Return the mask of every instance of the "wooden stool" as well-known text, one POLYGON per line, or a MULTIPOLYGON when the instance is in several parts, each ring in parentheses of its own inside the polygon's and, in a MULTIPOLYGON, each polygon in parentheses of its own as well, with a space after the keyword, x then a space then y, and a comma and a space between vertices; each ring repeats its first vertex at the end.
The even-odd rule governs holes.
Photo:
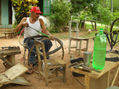
POLYGON ((70 38, 69 45, 69 54, 71 51, 71 49, 75 49, 76 52, 79 52, 80 55, 81 50, 84 51, 88 51, 88 46, 89 40, 90 38, 77 37, 73 38, 74 37, 70 38), (72 47, 71 48, 71 43, 72 41, 76 41, 76 45, 72 47), (82 48, 83 45, 82 42, 83 41, 87 42, 85 44, 85 48, 82 48))
POLYGON ((15 33, 13 32, 5 32, 4 35, 5 33, 5 38, 13 38, 15 33))

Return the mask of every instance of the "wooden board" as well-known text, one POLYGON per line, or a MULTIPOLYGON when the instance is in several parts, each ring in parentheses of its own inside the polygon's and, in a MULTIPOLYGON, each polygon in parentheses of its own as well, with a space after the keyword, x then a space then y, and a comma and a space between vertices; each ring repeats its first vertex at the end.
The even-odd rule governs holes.
POLYGON ((0 88, 3 84, 7 84, 10 80, 3 74, 0 74, 0 88))
POLYGON ((13 80, 14 79, 28 70, 28 68, 27 68, 23 65, 19 63, 17 64, 6 71, 5 70, 4 75, 8 77, 8 79, 13 80))
POLYGON ((18 77, 9 82, 10 83, 23 85, 30 85, 30 83, 23 78, 25 77, 18 77))
POLYGON ((106 61, 104 69, 100 72, 93 71, 89 72, 84 71, 80 69, 71 68, 71 70, 72 72, 81 73, 96 79, 100 78, 102 76, 109 71, 113 70, 112 69, 117 67, 118 65, 119 67, 119 62, 114 62, 106 61))
MULTIPOLYGON (((85 83, 84 81, 86 88, 87 89, 105 89, 109 86, 110 80, 109 82, 110 78, 110 74, 109 76, 110 71, 114 69, 115 67, 118 75, 118 70, 117 69, 119 66, 119 62, 114 62, 106 61, 106 63, 104 69, 100 72, 90 71, 92 72, 87 72, 80 69, 78 69, 71 67, 71 71, 74 72, 82 74, 86 75, 85 76, 85 83)), ((114 75, 113 79, 112 77, 113 80, 116 79, 116 75, 114 75)))
POLYGON ((19 84, 17 83, 22 84, 22 82, 25 82, 27 85, 27 82, 22 78, 23 79, 19 78, 20 79, 16 78, 28 70, 28 68, 27 68, 23 65, 19 63, 17 64, 6 71, 0 74, 0 87, 3 85, 10 83, 14 83, 17 82, 15 83, 19 84))

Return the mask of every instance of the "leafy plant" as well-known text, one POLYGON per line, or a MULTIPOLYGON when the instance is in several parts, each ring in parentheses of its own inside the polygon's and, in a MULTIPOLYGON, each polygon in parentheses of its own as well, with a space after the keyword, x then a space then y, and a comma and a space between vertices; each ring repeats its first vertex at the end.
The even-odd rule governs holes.
POLYGON ((71 3, 69 2, 65 2, 64 0, 58 1, 60 0, 55 0, 51 6, 51 11, 50 20, 52 24, 54 27, 52 28, 55 28, 51 30, 55 30, 51 32, 61 32, 62 31, 61 28, 62 30, 64 26, 67 25, 68 21, 69 21, 71 16, 70 12, 72 7, 71 8, 71 3))
POLYGON ((86 7, 90 7, 91 3, 93 6, 94 2, 97 2, 99 0, 71 0, 72 6, 73 10, 72 8, 72 13, 80 13, 80 11, 83 11, 86 7))
POLYGON ((12 2, 12 6, 14 7, 15 11, 16 24, 18 24, 21 20, 24 16, 25 17, 29 16, 29 10, 32 6, 33 5, 37 5, 38 1, 36 0, 11 0, 12 2))
POLYGON ((113 16, 110 10, 108 9, 110 8, 105 8, 100 5, 99 4, 98 11, 98 15, 97 15, 99 22, 100 20, 102 24, 103 23, 107 25, 109 25, 113 19, 113 16))
POLYGON ((115 11, 113 14, 115 18, 119 18, 119 11, 115 11))

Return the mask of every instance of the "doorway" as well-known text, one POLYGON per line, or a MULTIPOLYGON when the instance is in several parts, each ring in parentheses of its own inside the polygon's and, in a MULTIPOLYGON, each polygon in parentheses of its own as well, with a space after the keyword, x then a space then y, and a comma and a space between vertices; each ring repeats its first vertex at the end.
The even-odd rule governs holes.
POLYGON ((41 12, 43 12, 43 0, 39 0, 38 6, 40 7, 41 12))
POLYGON ((12 24, 12 2, 9 0, 8 9, 8 13, 9 15, 8 14, 9 18, 9 24, 12 24))
POLYGON ((0 1, 0 26, 1 24, 1 0, 0 1))

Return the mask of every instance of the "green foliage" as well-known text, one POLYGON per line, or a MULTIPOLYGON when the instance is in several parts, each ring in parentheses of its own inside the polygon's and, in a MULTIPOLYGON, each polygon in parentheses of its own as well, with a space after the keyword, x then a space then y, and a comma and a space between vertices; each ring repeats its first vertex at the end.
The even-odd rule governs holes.
POLYGON ((15 28, 16 28, 17 24, 18 25, 16 21, 13 25, 12 23, 12 27, 15 28))
POLYGON ((35 4, 39 2, 36 0, 11 0, 12 2, 12 6, 14 7, 15 11, 16 24, 18 24, 21 20, 24 16, 25 17, 29 16, 29 10, 32 6, 33 5, 37 5, 35 4))
POLYGON ((114 11, 117 10, 119 11, 119 0, 113 0, 113 5, 114 11))
POLYGON ((97 8, 98 8, 99 0, 71 0, 73 9, 72 10, 72 11, 75 16, 77 12, 78 13, 80 17, 81 22, 82 21, 87 20, 96 20, 98 11, 97 8), (79 6, 75 7, 76 3, 78 5, 79 6), (76 10, 77 10, 77 11, 76 12, 76 10))
POLYGON ((52 27, 54 26, 54 28, 52 28, 52 32, 60 32, 62 28, 66 25, 67 25, 67 24, 70 19, 71 13, 70 15, 71 7, 71 3, 69 2, 65 2, 62 0, 63 1, 55 0, 51 6, 51 11, 50 20, 53 26, 52 27))
POLYGON ((99 1, 97 0, 71 0, 72 5, 73 9, 72 8, 72 13, 78 13, 88 7, 91 7, 89 6, 95 2, 95 1, 99 1))
POLYGON ((91 11, 87 10, 87 11, 84 10, 80 12, 80 20, 93 20, 93 17, 91 11))
POLYGON ((113 14, 116 20, 117 17, 118 19, 119 17, 119 11, 115 11, 113 14))
POLYGON ((100 5, 98 7, 98 11, 97 18, 100 22, 101 20, 101 23, 108 24, 110 24, 113 19, 114 19, 112 14, 110 10, 108 9, 110 8, 105 8, 100 5))

